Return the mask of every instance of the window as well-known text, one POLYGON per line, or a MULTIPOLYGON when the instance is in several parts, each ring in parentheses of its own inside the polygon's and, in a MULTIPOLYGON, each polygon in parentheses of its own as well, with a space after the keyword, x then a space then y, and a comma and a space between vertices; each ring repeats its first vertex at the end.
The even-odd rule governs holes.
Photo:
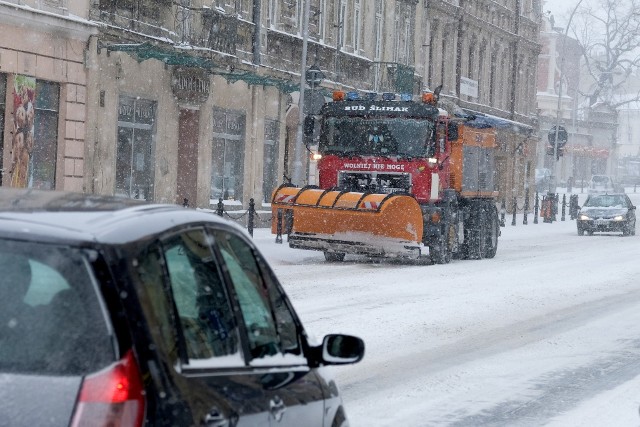
POLYGON ((300 336, 294 316, 285 296, 276 284, 276 279, 264 260, 258 257, 260 267, 263 272, 263 276, 267 285, 268 293, 270 301, 273 307, 273 313, 276 321, 276 325, 281 344, 281 348, 284 353, 301 355, 302 351, 299 336, 300 336))
POLYGON ((278 6, 279 0, 269 0, 268 26, 269 28, 273 29, 277 28, 278 22, 278 6))
POLYGON ((143 311, 150 324, 155 326, 149 329, 154 343, 161 348, 160 355, 168 355, 170 359, 166 364, 170 366, 174 364, 178 358, 178 339, 175 326, 176 320, 173 316, 174 311, 171 304, 171 289, 168 283, 163 279, 164 261, 162 253, 159 247, 154 246, 149 248, 137 258, 135 263, 136 267, 133 277, 136 282, 143 311))
POLYGON ((234 356, 229 360, 239 362, 238 336, 233 314, 219 268, 203 230, 192 230, 175 236, 163 241, 163 250, 169 276, 170 285, 185 342, 190 365, 194 365, 196 360, 216 358, 224 356, 234 356))
POLYGON ((0 286, 3 296, 0 306, 0 367, 5 371, 28 374, 71 375, 82 375, 102 369, 114 360, 115 352, 111 333, 101 311, 96 280, 93 275, 87 253, 58 245, 0 240, 0 286))
POLYGON ((347 7, 346 0, 340 0, 340 6, 338 11, 339 15, 338 18, 339 36, 338 45, 338 49, 342 48, 345 44, 347 31, 346 30, 347 23, 346 18, 347 7))
POLYGON ((404 25, 404 59, 403 63, 406 65, 410 65, 412 56, 411 52, 412 42, 411 44, 412 37, 412 33, 411 22, 409 18, 405 18, 404 25))
POLYGON ((178 35, 181 42, 186 43, 190 41, 192 37, 192 33, 193 13, 191 9, 191 0, 178 0, 176 7, 176 14, 175 18, 176 22, 176 32, 178 35))
POLYGON ((155 117, 156 105, 154 101, 140 99, 131 97, 121 96, 119 101, 118 120, 118 136, 116 156, 116 194, 136 199, 153 200, 153 163, 154 149, 153 138, 155 127, 155 117))
POLYGON ((396 16, 394 24, 394 43, 393 62, 399 62, 400 52, 401 41, 400 38, 400 20, 398 16, 396 16))
MULTIPOLYGON (((34 121, 34 139, 30 165, 28 187, 48 190, 55 189, 57 156, 58 147, 57 142, 58 137, 59 101, 59 84, 43 81, 37 81, 36 88, 35 114, 34 121)), ((27 109, 27 118, 30 113, 27 109)))
POLYGON ((360 0, 355 0, 354 6, 353 29, 353 42, 354 52, 357 53, 361 47, 360 44, 361 20, 361 13, 360 0))
POLYGON ((220 232, 215 232, 215 240, 225 262, 227 272, 231 279, 247 331, 250 350, 253 359, 276 355, 280 349, 279 337, 274 319, 267 289, 256 260, 250 247, 237 236, 220 232))
POLYGON ((245 121, 247 117, 241 112, 218 109, 214 109, 213 118, 213 140, 212 161, 211 194, 213 201, 220 199, 242 201, 244 170, 245 121))
POLYGON ((376 0, 375 22, 374 37, 374 60, 380 61, 382 54, 382 46, 383 36, 382 32, 383 28, 383 9, 381 0, 376 0))
POLYGON ((6 74, 0 74, 0 187, 2 184, 4 172, 2 164, 4 157, 4 122, 6 103, 6 74))

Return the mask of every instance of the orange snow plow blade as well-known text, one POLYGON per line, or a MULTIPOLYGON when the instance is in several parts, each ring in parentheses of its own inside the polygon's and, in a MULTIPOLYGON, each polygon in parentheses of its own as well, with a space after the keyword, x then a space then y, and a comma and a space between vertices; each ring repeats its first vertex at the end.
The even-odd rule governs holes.
POLYGON ((411 196, 332 191, 312 188, 281 187, 275 191, 272 200, 272 233, 279 235, 288 234, 289 245, 296 248, 348 253, 383 256, 405 256, 416 257, 420 255, 423 227, 422 212, 416 200, 411 196))

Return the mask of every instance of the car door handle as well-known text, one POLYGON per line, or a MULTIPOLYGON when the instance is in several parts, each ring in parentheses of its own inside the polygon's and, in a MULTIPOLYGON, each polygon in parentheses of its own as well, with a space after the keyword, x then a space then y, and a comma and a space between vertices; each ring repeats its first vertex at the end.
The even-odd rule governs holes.
POLYGON ((205 416, 203 422, 203 427, 232 427, 236 425, 237 421, 237 416, 232 416, 231 418, 227 418, 220 409, 214 406, 205 416))
POLYGON ((277 422, 281 421, 286 409, 285 405, 283 401, 279 396, 275 396, 274 398, 270 400, 270 412, 273 417, 277 422))

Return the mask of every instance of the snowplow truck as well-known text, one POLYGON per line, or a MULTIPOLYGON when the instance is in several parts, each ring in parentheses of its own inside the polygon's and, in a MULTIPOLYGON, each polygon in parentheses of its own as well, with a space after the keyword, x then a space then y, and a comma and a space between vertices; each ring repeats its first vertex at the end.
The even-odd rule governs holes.
POLYGON ((494 188, 495 129, 473 118, 456 118, 439 107, 434 93, 423 93, 419 100, 397 100, 383 93, 383 99, 361 98, 356 94, 335 91, 332 102, 326 103, 321 110, 318 152, 318 186, 296 187, 285 183, 274 191, 272 198, 272 232, 280 238, 286 233, 289 247, 323 251, 327 261, 343 261, 345 254, 358 254, 373 257, 388 257, 429 258, 434 263, 443 264, 455 259, 479 259, 495 257, 500 231, 496 202, 498 195, 494 188))

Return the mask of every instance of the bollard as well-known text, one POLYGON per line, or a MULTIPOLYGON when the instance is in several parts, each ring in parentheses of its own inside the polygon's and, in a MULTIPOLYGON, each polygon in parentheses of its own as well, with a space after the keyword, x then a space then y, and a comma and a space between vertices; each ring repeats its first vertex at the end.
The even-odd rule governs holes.
POLYGON ((555 193, 550 195, 551 197, 551 222, 556 221, 557 221, 558 205, 559 201, 559 197, 557 193, 555 193))
POLYGON ((515 226, 516 224, 516 219, 517 205, 517 201, 516 197, 514 197, 513 204, 513 213, 512 224, 510 225, 515 226))
POLYGON ((549 194, 544 196, 543 195, 541 211, 541 215, 543 218, 543 222, 547 223, 551 223, 553 220, 552 214, 553 206, 552 208, 553 202, 552 196, 553 195, 549 194))
POLYGON ((221 197, 218 202, 217 207, 216 213, 221 217, 223 216, 224 211, 224 207, 223 202, 221 197))
POLYGON ((577 218, 578 206, 578 195, 573 193, 570 197, 570 219, 574 220, 577 218))
POLYGON ((566 194, 563 194, 562 203, 561 217, 561 221, 565 221, 565 214, 566 198, 566 194))
POLYGON ((186 208, 189 206, 188 199, 186 198, 183 199, 183 204, 182 206, 186 208))
POLYGON ((538 224, 538 220, 539 204, 539 193, 537 192, 535 193, 534 212, 534 224, 538 224))
POLYGON ((294 218, 293 217, 293 209, 287 209, 285 213, 285 233, 287 234, 288 238, 292 231, 294 218))
POLYGON ((282 226, 283 216, 282 209, 277 209, 277 213, 276 234, 276 238, 275 243, 280 244, 282 244, 282 226))
POLYGON ((247 222, 247 229, 249 234, 253 237, 254 223, 254 215, 256 215, 255 207, 255 203, 253 198, 250 198, 249 204, 249 208, 247 213, 248 217, 247 222))
POLYGON ((505 199, 503 196, 502 200, 501 207, 500 213, 501 211, 500 218, 500 225, 501 227, 505 227, 505 223, 506 205, 505 199))
POLYGON ((527 212, 529 208, 529 190, 528 187, 525 191, 524 211, 523 220, 523 225, 527 225, 528 223, 527 216, 527 212))

